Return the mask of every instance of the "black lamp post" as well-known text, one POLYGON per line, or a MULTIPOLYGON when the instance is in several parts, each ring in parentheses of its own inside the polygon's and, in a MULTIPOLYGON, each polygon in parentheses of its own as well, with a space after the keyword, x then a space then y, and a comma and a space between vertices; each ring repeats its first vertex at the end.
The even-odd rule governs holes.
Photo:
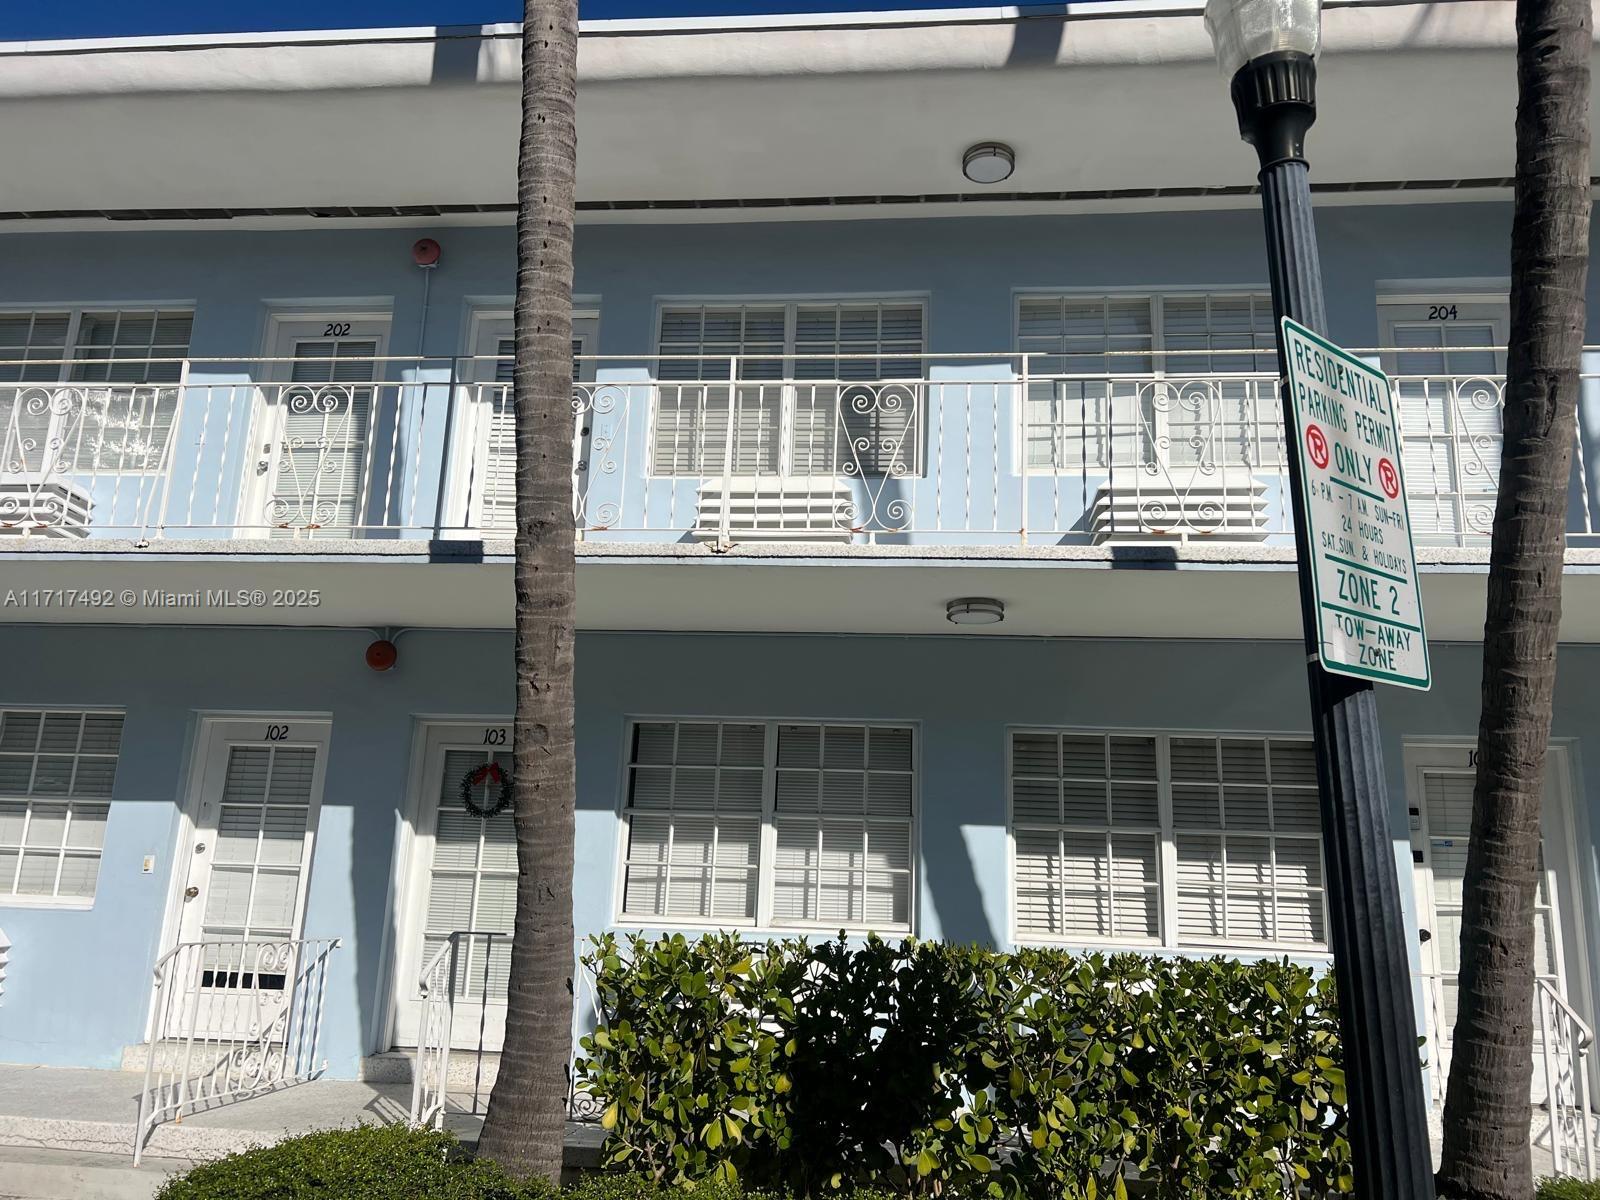
POLYGON ((1364 1200, 1431 1200, 1434 1194, 1409 961, 1389 817, 1379 723, 1372 683, 1324 671, 1318 659, 1319 632, 1295 417, 1288 389, 1281 320, 1285 316, 1325 335, 1326 314, 1304 148, 1305 134, 1315 120, 1316 57, 1320 34, 1320 0, 1208 0, 1204 21, 1228 77, 1242 137, 1257 149, 1270 281, 1276 318, 1287 463, 1297 547, 1298 573, 1317 761, 1330 927, 1338 983, 1341 1034, 1348 1088, 1355 1191, 1364 1200))

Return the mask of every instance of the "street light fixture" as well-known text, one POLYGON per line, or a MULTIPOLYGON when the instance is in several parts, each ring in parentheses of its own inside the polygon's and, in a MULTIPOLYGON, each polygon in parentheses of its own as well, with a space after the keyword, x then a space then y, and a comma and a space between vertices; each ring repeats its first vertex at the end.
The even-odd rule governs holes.
POLYGON ((1319 634, 1304 490, 1281 323, 1284 316, 1325 335, 1327 322, 1304 143, 1316 115, 1316 57, 1320 47, 1320 0, 1208 0, 1204 21, 1230 85, 1241 136, 1257 150, 1269 272, 1275 314, 1287 466, 1296 537, 1298 573, 1318 774, 1330 927, 1338 985, 1341 1035, 1347 1077, 1355 1190, 1367 1200, 1431 1200, 1434 1195, 1410 975, 1375 696, 1370 682, 1326 672, 1319 661, 1319 634))

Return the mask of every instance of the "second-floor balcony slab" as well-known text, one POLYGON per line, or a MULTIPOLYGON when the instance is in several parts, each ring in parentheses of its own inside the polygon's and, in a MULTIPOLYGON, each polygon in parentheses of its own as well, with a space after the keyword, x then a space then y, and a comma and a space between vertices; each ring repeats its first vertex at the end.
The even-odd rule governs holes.
MULTIPOLYGON (((1301 636, 1292 545, 918 547, 914 546, 750 544, 723 551, 699 543, 585 543, 577 545, 578 626, 590 630, 1291 640, 1301 636), (1000 601, 1004 621, 980 628, 950 622, 946 605, 969 596, 1000 601)), ((358 540, 339 545, 314 541, 196 539, 149 544, 105 537, 66 545, 41 538, 0 545, 0 622, 35 624, 226 625, 371 628, 375 635, 410 628, 509 630, 514 600, 511 541, 358 540)), ((1431 640, 1478 643, 1483 634, 1488 547, 1419 549, 1417 564, 1431 640)), ((1573 547, 1567 550, 1561 635, 1566 642, 1600 643, 1600 548, 1573 547)))
MULTIPOLYGON (((887 356, 874 355, 574 358, 570 413, 581 625, 603 629, 758 629, 829 632, 955 632, 944 605, 965 595, 1000 598, 1008 608, 998 632, 1041 635, 1295 637, 1293 543, 1278 386, 1258 348, 1237 355, 1258 369, 1221 371, 1216 347, 1200 363, 1180 351, 1096 354, 1092 363, 1059 355, 887 356)), ((88 380, 81 363, 0 363, 0 593, 25 598, 7 606, 4 620, 258 623, 503 628, 510 624, 516 445, 510 360, 499 358, 405 359, 336 355, 304 359, 117 361, 88 380)), ((1504 380, 1496 374, 1393 374, 1403 440, 1400 457, 1433 637, 1477 640, 1499 464, 1504 380)), ((1583 417, 1572 471, 1568 569, 1580 594, 1600 564, 1600 370, 1583 376, 1583 417)), ((1600 641, 1600 604, 1568 603, 1564 637, 1600 641)), ((1364 352, 1379 364, 1402 352, 1364 352)))

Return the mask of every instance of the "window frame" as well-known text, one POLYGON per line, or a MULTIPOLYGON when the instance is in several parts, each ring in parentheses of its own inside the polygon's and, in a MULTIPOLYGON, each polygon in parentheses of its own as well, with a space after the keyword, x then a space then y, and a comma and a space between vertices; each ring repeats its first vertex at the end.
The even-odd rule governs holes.
MULTIPOLYGON (((839 933, 841 928, 853 937, 873 932, 895 937, 916 936, 920 914, 922 779, 922 722, 910 719, 797 716, 767 716, 638 713, 625 715, 619 749, 611 917, 612 930, 686 931, 735 930, 750 936, 769 937, 839 933), (776 802, 778 727, 787 725, 848 726, 909 730, 911 737, 911 811, 908 819, 908 911, 905 925, 875 927, 830 921, 782 923, 773 920, 777 842, 776 802), (753 920, 717 923, 714 918, 687 919, 631 913, 625 907, 631 823, 629 783, 633 760, 632 743, 635 729, 642 724, 762 725, 765 729, 756 873, 756 911, 753 920)), ((861 817, 863 830, 870 818, 861 817)))
MULTIPOLYGON (((127 711, 121 707, 97 705, 39 705, 0 703, 0 713, 72 714, 82 718, 95 715, 117 716, 122 720, 112 771, 111 789, 103 796, 90 797, 37 795, 0 791, 0 803, 21 803, 24 807, 24 831, 33 817, 35 802, 60 807, 70 813, 73 803, 105 805, 107 812, 100 845, 94 854, 96 869, 94 892, 87 896, 73 896, 22 894, 0 889, 0 910, 15 908, 90 911, 97 901, 105 859, 111 812, 115 802, 117 776, 125 743, 127 711)), ((86 858, 88 848, 71 846, 65 839, 54 850, 57 863, 56 885, 59 889, 61 865, 71 852, 86 858)), ((75 749, 72 756, 75 761, 82 755, 81 749, 75 749)), ((26 832, 18 849, 26 851, 26 832)), ((17 880, 14 876, 6 886, 14 887, 17 880)))
MULTIPOLYGON (((1166 362, 1166 302, 1199 299, 1209 302, 1221 298, 1249 298, 1253 304, 1265 299, 1270 313, 1271 295, 1269 284, 1235 284, 1223 285, 1091 287, 1021 287, 1012 289, 1011 342, 1020 367, 1024 355, 1034 358, 1066 356, 1052 352, 1025 349, 1022 334, 1023 306, 1028 300, 1087 301, 1144 301, 1150 317, 1149 348, 1142 353, 1150 369, 1125 372, 1127 381, 1194 378, 1215 373, 1182 370, 1183 360, 1198 357, 1185 351, 1175 366, 1166 362)), ((1109 397, 1088 402, 1106 405, 1104 427, 1094 435, 1106 441, 1104 453, 1094 457, 1088 452, 1091 439, 1085 437, 1077 458, 1051 453, 1057 461, 1035 464, 1028 461, 1029 429, 1025 414, 1030 400, 1025 388, 1019 399, 1024 411, 1023 420, 1014 422, 1013 453, 1024 474, 1045 476, 1108 475, 1139 467, 1143 460, 1117 448, 1120 442, 1131 440, 1135 446, 1148 441, 1153 462, 1157 460, 1154 448, 1167 436, 1170 419, 1165 409, 1154 408, 1148 434, 1142 433, 1139 422, 1115 422, 1109 397)), ((1275 344, 1263 350, 1207 350, 1206 355, 1276 356, 1275 344)), ((1276 392, 1260 422, 1271 434, 1279 417, 1276 392)), ((1279 473, 1282 465, 1263 462, 1257 471, 1279 473)), ((1119 397, 1141 403, 1141 396, 1119 397)), ((1276 366, 1266 373, 1273 375, 1276 390, 1276 366)), ((1108 369, 1108 377, 1119 374, 1108 369)), ((1158 461, 1169 461, 1164 453, 1158 461)))
MULTIPOLYGON (((78 388, 84 391, 151 389, 155 400, 164 389, 174 392, 173 415, 166 443, 150 465, 103 465, 91 460, 90 465, 58 473, 65 476, 88 475, 95 477, 162 476, 168 471, 178 432, 175 423, 182 409, 181 391, 187 384, 188 366, 193 356, 193 325, 198 306, 194 300, 151 301, 147 300, 67 303, 17 303, 0 305, 0 317, 29 317, 35 320, 42 314, 65 314, 68 323, 59 362, 55 362, 55 380, 0 382, 0 391, 32 387, 49 389, 78 388), (178 378, 168 382, 125 384, 99 380, 75 379, 71 375, 81 365, 116 362, 114 357, 99 358, 83 356, 80 341, 85 316, 109 314, 119 318, 128 313, 149 313, 158 320, 161 314, 186 313, 190 319, 189 339, 178 367, 178 378)), ((52 417, 50 428, 54 430, 63 417, 60 413, 52 417)), ((5 428, 0 424, 0 441, 4 440, 5 428)))
MULTIPOLYGON (((732 312, 781 307, 784 311, 783 357, 780 366, 803 354, 796 337, 799 309, 810 306, 841 308, 876 306, 880 311, 887 307, 915 307, 920 310, 921 350, 915 357, 922 363, 922 374, 914 379, 890 376, 857 383, 924 383, 928 373, 930 297, 927 292, 891 293, 856 294, 823 293, 717 296, 658 296, 655 300, 650 357, 651 393, 644 444, 646 479, 667 480, 719 478, 724 471, 708 470, 658 473, 655 469, 662 386, 692 387, 737 386, 742 379, 661 380, 662 337, 669 309, 700 309, 703 331, 705 314, 713 311, 732 312)), ((779 386, 777 472, 769 476, 754 472, 758 478, 784 479, 799 478, 827 479, 852 477, 845 472, 801 472, 796 468, 797 382, 781 373, 777 379, 751 379, 743 382, 753 387, 779 386)), ((922 478, 929 469, 925 447, 929 388, 923 385, 917 392, 916 442, 911 448, 905 478, 922 478)), ((733 470, 735 477, 749 476, 752 472, 733 470)), ((700 360, 718 356, 701 354, 700 360)))
MULTIPOLYGON (((1098 950, 1127 950, 1179 955, 1286 956, 1312 963, 1332 962, 1332 949, 1329 937, 1328 886, 1323 831, 1316 834, 1323 879, 1321 889, 1324 944, 1219 938, 1183 939, 1179 935, 1177 834, 1173 814, 1172 741, 1186 739, 1311 742, 1312 736, 1305 731, 1016 724, 1006 726, 1003 736, 1006 813, 1006 895, 1009 939, 1014 946, 1080 947, 1098 950), (1155 742, 1158 811, 1156 881, 1158 935, 1155 939, 1073 934, 1049 935, 1020 929, 1015 804, 1014 737, 1022 735, 1153 738, 1155 742)), ((1052 826, 1021 822, 1023 829, 1069 829, 1065 822, 1052 826)), ((1258 836, 1275 840, 1275 830, 1263 829, 1258 836)), ((1115 825, 1106 826, 1109 835, 1118 832, 1115 825)), ((1142 826, 1130 833, 1147 832, 1142 826)), ((1219 838, 1229 831, 1218 830, 1219 838)))

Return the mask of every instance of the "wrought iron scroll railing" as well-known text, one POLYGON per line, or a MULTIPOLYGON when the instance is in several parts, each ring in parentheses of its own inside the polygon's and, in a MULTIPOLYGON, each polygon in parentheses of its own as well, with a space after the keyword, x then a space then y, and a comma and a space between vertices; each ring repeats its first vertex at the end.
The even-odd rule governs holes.
MULTIPOLYGON (((1007 354, 920 357, 915 378, 875 379, 869 357, 736 356, 725 359, 579 358, 571 401, 575 522, 585 540, 634 543, 779 541, 951 545, 1288 540, 1292 529, 1276 376, 1212 369, 1213 355, 1098 355, 1089 371, 1059 357, 1007 354)), ((372 359, 362 382, 279 383, 299 370, 287 360, 185 360, 160 372, 178 382, 158 384, 0 383, 0 538, 490 539, 510 536, 514 507, 512 394, 492 359, 372 359)), ((1459 547, 1487 541, 1498 478, 1503 380, 1497 376, 1393 375, 1404 440, 1402 467, 1418 542, 1459 547)), ((1600 428, 1579 439, 1569 539, 1596 539, 1600 428)), ((1583 388, 1600 414, 1600 375, 1583 376, 1583 388)), ((0 365, 14 375, 52 369, 34 362, 0 365)), ((1373 350, 1368 359, 1389 362, 1406 351, 1373 350)))
MULTIPOLYGON (((410 1118, 412 1125, 442 1128, 447 1113, 483 1114, 497 1075, 502 1032, 510 935, 501 932, 453 931, 429 958, 417 981, 420 1008, 410 1118)), ((571 1048, 567 1064, 569 1120, 588 1123, 599 1119, 600 1107, 578 1081, 575 1068, 579 1040, 598 1025, 599 1013, 592 973, 582 960, 584 945, 574 949, 571 1048)))
POLYGON ((134 1160, 137 1165, 157 1124, 313 1079, 327 1069, 320 1048, 330 957, 342 939, 317 939, 181 942, 155 963, 153 1002, 144 1078, 135 1131, 134 1160))
POLYGON ((1589 1180, 1600 1179, 1600 1119, 1590 1081, 1590 1058, 1594 1043, 1593 1032, 1558 989, 1545 979, 1537 981, 1536 1001, 1539 1033, 1539 1069, 1545 1093, 1543 1106, 1548 1118, 1547 1138, 1553 1173, 1589 1180))

